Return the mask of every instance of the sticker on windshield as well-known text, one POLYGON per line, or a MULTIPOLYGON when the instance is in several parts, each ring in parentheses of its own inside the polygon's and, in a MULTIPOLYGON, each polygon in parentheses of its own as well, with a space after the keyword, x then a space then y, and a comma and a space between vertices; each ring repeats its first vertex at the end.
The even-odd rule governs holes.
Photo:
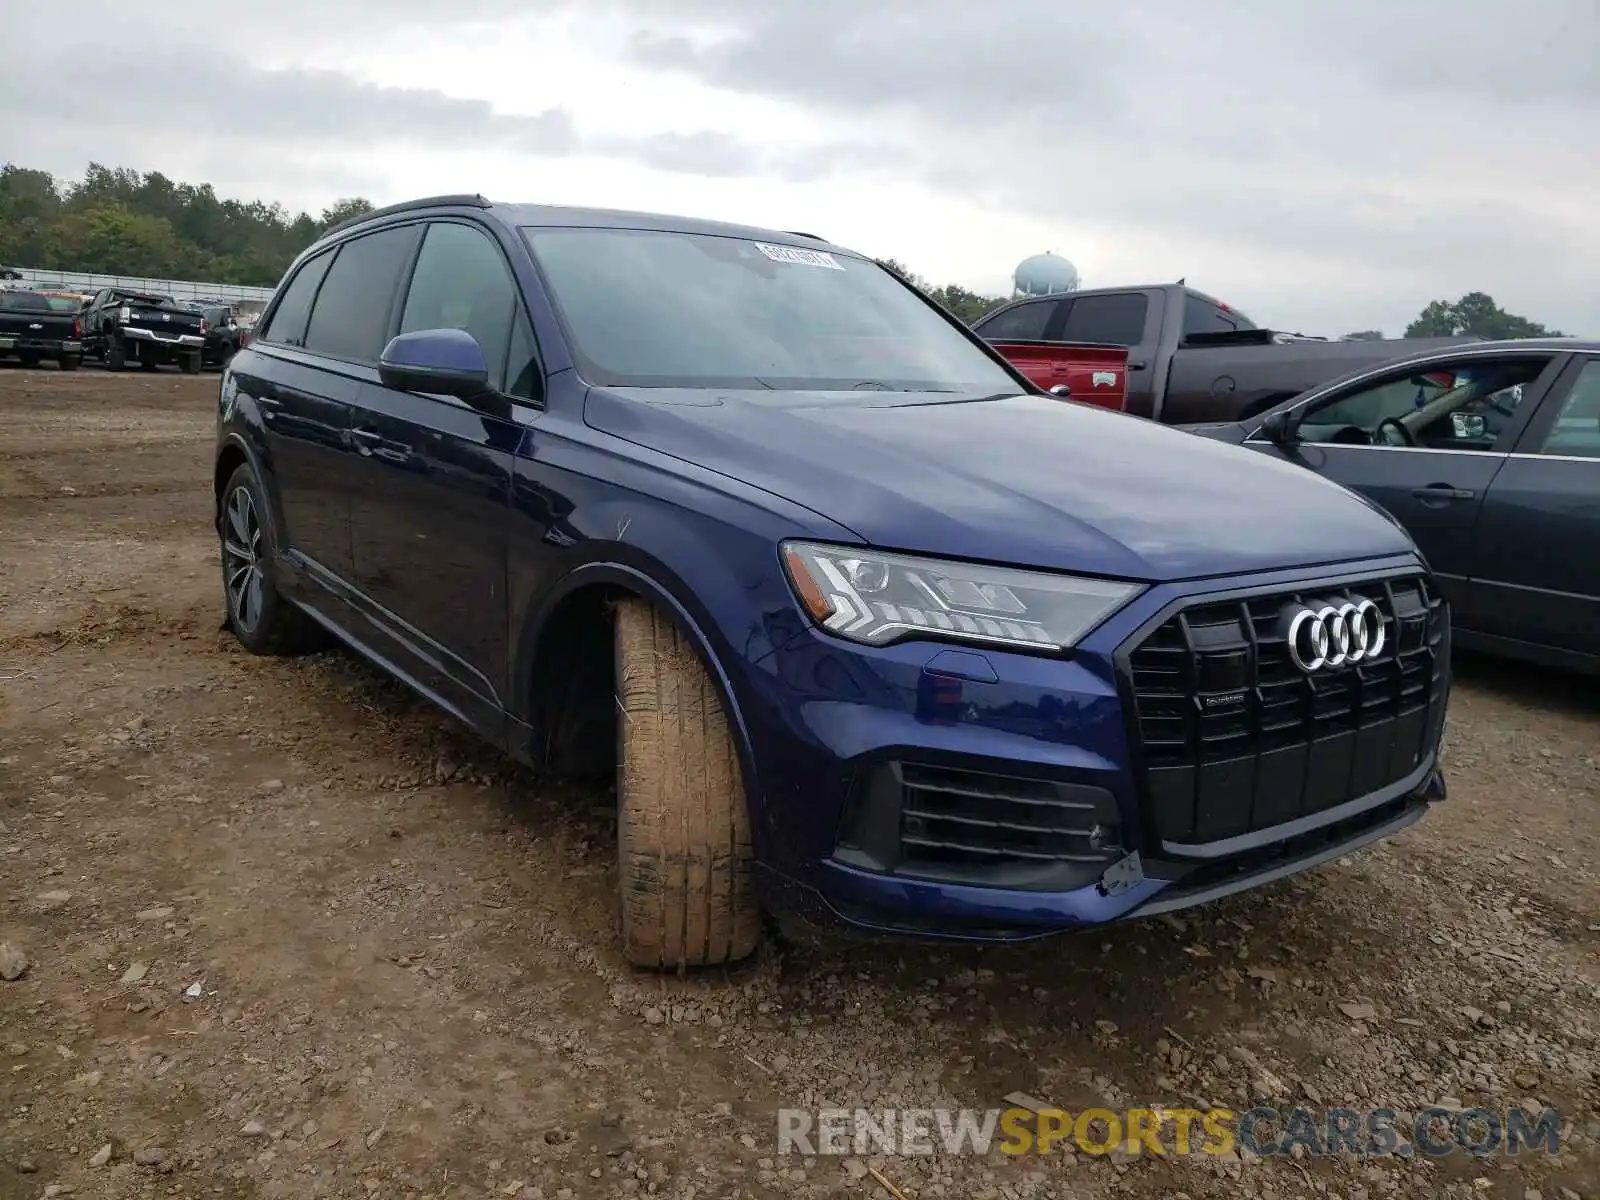
POLYGON ((761 243, 754 243, 757 249, 774 262, 826 268, 836 270, 846 269, 829 253, 792 247, 761 243))

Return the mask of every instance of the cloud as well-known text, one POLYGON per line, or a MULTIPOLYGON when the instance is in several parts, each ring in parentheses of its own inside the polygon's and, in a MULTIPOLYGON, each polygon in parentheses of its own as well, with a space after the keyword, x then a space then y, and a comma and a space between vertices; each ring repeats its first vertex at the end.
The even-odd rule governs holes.
POLYGON ((705 182, 688 203, 725 204, 735 185, 763 181, 773 210, 789 211, 785 188, 822 205, 811 224, 893 230, 899 244, 867 246, 941 278, 997 287, 1007 263, 977 264, 967 245, 1014 244, 990 230, 939 226, 933 212, 952 212, 1033 237, 1079 261, 1091 285, 1185 276, 1278 324, 1401 324, 1431 298, 1481 289, 1539 321, 1600 334, 1591 198, 1600 188, 1600 159, 1583 151, 1600 121, 1600 10, 1592 0, 1524 0, 1512 9, 1483 0, 1348 0, 1335 8, 1246 0, 1216 6, 1169 0, 1089 8, 1056 0, 763 0, 454 0, 445 19, 433 0, 285 0, 230 11, 231 38, 204 42, 177 17, 157 35, 143 11, 82 0, 70 25, 27 5, 0 86, 0 119, 12 154, 73 155, 144 165, 174 145, 170 107, 206 114, 186 127, 211 162, 227 144, 242 158, 287 157, 308 181, 322 170, 416 179, 404 157, 471 151, 506 177, 592 196, 587 180, 620 178, 596 162, 705 182))
POLYGON ((208 121, 220 115, 231 129, 195 131, 206 138, 233 135, 243 155, 394 146, 476 148, 549 158, 596 157, 629 161, 659 170, 722 178, 774 173, 819 177, 834 169, 892 160, 892 151, 840 144, 823 155, 810 145, 788 160, 783 146, 754 143, 719 131, 647 130, 629 134, 583 132, 567 107, 553 107, 530 113, 507 112, 484 100, 453 96, 430 86, 382 86, 327 68, 256 66, 222 52, 199 53, 187 46, 156 45, 129 57, 121 47, 80 47, 56 56, 25 56, 0 75, 0 128, 21 129, 39 118, 41 98, 48 97, 47 132, 55 139, 68 129, 92 129, 104 144, 170 139, 195 127, 195 114, 208 121))
POLYGON ((1600 122, 1600 11, 1591 0, 1531 0, 1512 10, 1480 0, 1405 5, 1352 0, 1334 9, 1247 0, 1222 7, 1163 0, 1097 13, 1047 0, 861 5, 835 0, 747 5, 729 0, 606 0, 633 13, 640 26, 627 52, 644 69, 677 72, 730 92, 783 99, 857 128, 885 119, 904 122, 905 143, 920 151, 899 169, 940 190, 974 198, 996 210, 1056 220, 1097 240, 1117 238, 1187 244, 1187 259, 1229 277, 1229 256, 1252 257, 1306 273, 1283 283, 1285 290, 1331 281, 1446 295, 1478 287, 1517 298, 1545 318, 1600 332, 1600 307, 1588 282, 1600 268, 1586 198, 1600 188, 1600 159, 1572 152, 1600 122))

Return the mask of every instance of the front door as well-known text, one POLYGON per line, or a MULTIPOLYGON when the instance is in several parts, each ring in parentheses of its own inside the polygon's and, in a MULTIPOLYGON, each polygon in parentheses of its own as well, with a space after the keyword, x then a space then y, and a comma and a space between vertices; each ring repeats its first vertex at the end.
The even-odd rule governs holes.
POLYGON ((1537 399, 1555 376, 1557 355, 1547 352, 1431 364, 1423 375, 1415 367, 1373 378, 1313 400, 1295 416, 1297 439, 1286 445, 1254 438, 1245 443, 1254 449, 1293 461, 1365 495, 1396 518, 1411 535, 1446 590, 1459 620, 1474 602, 1468 585, 1478 557, 1474 531, 1484 500, 1537 399))
POLYGON ((512 462, 524 440, 531 415, 510 395, 519 381, 506 382, 508 347, 530 345, 531 337, 513 338, 513 324, 522 322, 514 281, 500 248, 483 229, 463 222, 442 221, 428 225, 400 314, 398 332, 450 327, 469 331, 483 348, 496 398, 478 407, 448 396, 403 392, 372 383, 363 390, 352 431, 361 463, 360 480, 351 508, 358 586, 393 640, 404 668, 480 727, 498 723, 506 702, 508 623, 506 573, 512 462))
POLYGON ((1477 534, 1479 553, 1473 588, 1479 598, 1474 630, 1562 651, 1600 657, 1600 357, 1576 356, 1548 395, 1488 491, 1477 534))

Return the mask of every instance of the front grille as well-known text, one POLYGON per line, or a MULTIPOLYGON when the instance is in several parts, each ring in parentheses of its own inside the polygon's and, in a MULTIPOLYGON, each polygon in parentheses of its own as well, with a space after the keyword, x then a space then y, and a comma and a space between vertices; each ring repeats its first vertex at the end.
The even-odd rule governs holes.
POLYGON ((1125 854, 1118 810, 1112 793, 1093 786, 979 770, 903 762, 886 762, 867 769, 855 781, 834 854, 841 862, 908 877, 1059 890, 1097 879, 1106 865, 1125 854))
POLYGON ((1178 843, 1211 842, 1271 827, 1364 797, 1410 775, 1436 746, 1443 717, 1448 675, 1448 610, 1432 581, 1416 576, 1193 604, 1172 616, 1134 648, 1128 656, 1144 799, 1161 840, 1178 843), (1306 674, 1291 660, 1279 617, 1287 605, 1357 602, 1364 597, 1377 602, 1385 624, 1385 646, 1377 658, 1353 667, 1306 674))

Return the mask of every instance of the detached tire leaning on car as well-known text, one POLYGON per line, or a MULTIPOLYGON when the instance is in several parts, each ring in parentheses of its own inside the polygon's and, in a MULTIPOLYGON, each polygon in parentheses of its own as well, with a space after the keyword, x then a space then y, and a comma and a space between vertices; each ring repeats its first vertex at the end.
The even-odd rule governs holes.
POLYGON ((617 771, 619 878, 622 934, 626 957, 637 966, 665 969, 729 963, 750 955, 760 939, 760 920, 752 889, 750 820, 739 760, 719 692, 691 643, 665 613, 641 599, 620 600, 615 609, 615 670, 619 706, 617 771))
POLYGON ((125 369, 127 365, 127 354, 126 347, 120 339, 114 337, 109 341, 105 354, 105 367, 111 371, 120 371, 125 369))
POLYGON ((178 360, 181 372, 185 374, 198 374, 201 369, 201 356, 199 352, 181 354, 178 360))
POLYGON ((239 465, 227 482, 221 497, 218 522, 227 627, 250 652, 261 655, 286 655, 314 649, 321 641, 321 631, 314 621, 280 595, 272 579, 270 547, 265 515, 267 510, 260 485, 248 463, 239 465))
POLYGON ((64 355, 58 359, 58 365, 60 370, 65 371, 75 371, 79 369, 82 363, 82 354, 71 354, 69 355, 64 355))

